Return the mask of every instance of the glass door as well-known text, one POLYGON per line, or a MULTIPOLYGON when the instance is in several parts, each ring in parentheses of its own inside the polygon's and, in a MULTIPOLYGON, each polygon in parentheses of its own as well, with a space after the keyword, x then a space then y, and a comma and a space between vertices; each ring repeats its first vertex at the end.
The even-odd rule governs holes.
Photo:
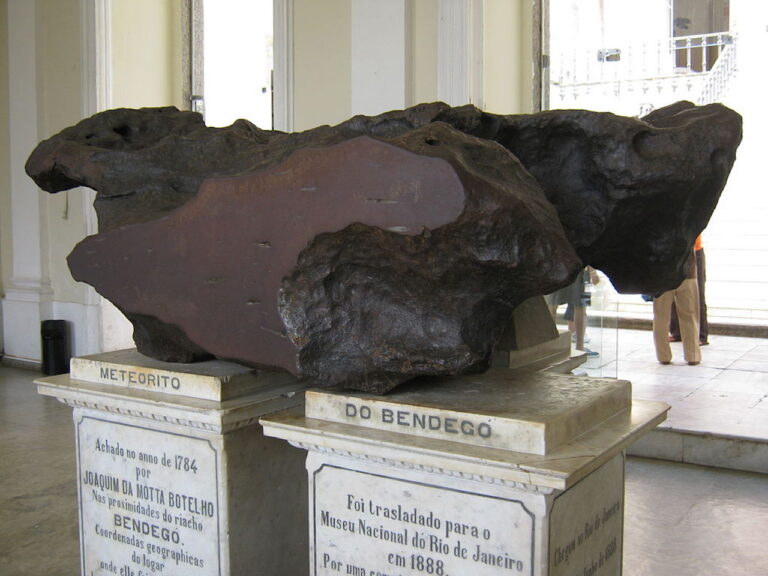
POLYGON ((192 57, 191 62, 192 90, 192 108, 203 113, 208 126, 227 126, 241 118, 249 120, 260 128, 270 130, 274 126, 273 111, 273 0, 197 0, 192 3, 191 30, 192 57))

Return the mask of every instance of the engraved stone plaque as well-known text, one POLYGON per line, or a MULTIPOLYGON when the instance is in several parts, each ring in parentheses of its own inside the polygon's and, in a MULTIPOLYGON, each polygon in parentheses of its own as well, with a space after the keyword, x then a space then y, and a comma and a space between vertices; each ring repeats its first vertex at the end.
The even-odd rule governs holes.
POLYGON ((550 541, 549 576, 577 575, 582 576, 617 576, 621 575, 624 504, 624 458, 620 453, 598 470, 555 499, 550 516, 550 541))
POLYGON ((84 416, 77 424, 79 490, 82 532, 82 561, 85 575, 118 574, 122 576, 171 575, 186 576, 221 574, 219 483, 217 468, 218 449, 207 440, 84 416))
POLYGON ((328 465, 324 465, 314 473, 314 507, 313 576, 341 574, 392 576, 430 575, 443 576, 490 576, 500 574, 533 574, 534 515, 521 501, 479 494, 328 465))

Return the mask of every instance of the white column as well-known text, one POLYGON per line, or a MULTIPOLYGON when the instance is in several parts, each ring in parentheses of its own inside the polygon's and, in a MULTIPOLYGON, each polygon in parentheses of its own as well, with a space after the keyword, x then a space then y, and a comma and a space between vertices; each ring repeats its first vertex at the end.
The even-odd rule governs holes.
POLYGON ((293 0, 273 0, 273 107, 274 129, 288 132, 293 131, 293 0))
POLYGON ((11 278, 3 300, 3 319, 5 356, 14 360, 40 362, 40 320, 50 317, 52 293, 44 253, 46 208, 40 191, 23 169, 28 155, 38 142, 37 82, 36 67, 36 28, 35 24, 36 0, 21 2, 7 2, 9 77, 10 192, 11 230, 11 278))
POLYGON ((438 0, 438 99, 454 106, 471 103, 482 108, 483 76, 483 0, 438 0))
POLYGON ((82 28, 82 69, 81 73, 82 95, 82 111, 84 117, 90 116, 98 112, 111 108, 111 28, 110 24, 111 14, 111 0, 80 0, 80 4, 82 28))
POLYGON ((410 58, 411 54, 411 4, 410 0, 355 0, 351 5, 351 111, 353 115, 359 114, 374 115, 394 109, 402 109, 411 104, 410 58))
MULTIPOLYGON (((80 0, 83 26, 82 57, 83 64, 82 77, 83 118, 112 107, 112 48, 111 39, 112 19, 111 0, 80 0)), ((79 318, 75 321, 75 340, 80 343, 79 348, 73 351, 76 356, 133 347, 132 325, 110 302, 101 298, 90 285, 87 289, 85 304, 78 309, 79 318)), ((96 194, 92 191, 83 195, 86 228, 83 236, 96 234, 98 230, 98 220, 92 204, 96 194)))
MULTIPOLYGON (((82 29, 81 56, 82 67, 81 74, 82 116, 87 117, 112 107, 111 100, 111 0, 80 0, 82 29)), ((105 342, 108 338, 105 332, 104 307, 112 306, 100 297, 92 287, 86 287, 85 302, 79 305, 57 306, 59 315, 63 318, 71 319, 74 325, 74 345, 73 356, 98 353, 106 349, 105 342)), ((98 221, 93 205, 96 193, 88 189, 83 189, 82 198, 85 227, 83 231, 84 237, 98 233, 98 221)), ((131 346, 131 327, 129 322, 123 317, 109 322, 117 337, 118 344, 109 349, 131 346)))

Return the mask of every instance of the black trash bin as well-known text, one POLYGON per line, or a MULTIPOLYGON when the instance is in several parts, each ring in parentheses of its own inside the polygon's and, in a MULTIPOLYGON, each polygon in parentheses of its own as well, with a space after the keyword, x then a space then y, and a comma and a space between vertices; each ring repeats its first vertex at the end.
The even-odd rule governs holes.
POLYGON ((42 372, 46 375, 57 375, 69 372, 70 349, 69 345, 68 328, 68 323, 64 320, 45 320, 41 324, 42 362, 42 372))

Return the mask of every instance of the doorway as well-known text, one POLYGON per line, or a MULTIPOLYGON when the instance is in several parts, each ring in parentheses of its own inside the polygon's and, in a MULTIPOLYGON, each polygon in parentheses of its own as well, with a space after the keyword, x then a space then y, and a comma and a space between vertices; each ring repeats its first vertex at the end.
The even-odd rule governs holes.
POLYGON ((238 119, 246 119, 262 129, 271 130, 274 126, 274 25, 273 0, 198 0, 193 2, 190 20, 191 64, 191 104, 193 109, 203 113, 207 125, 218 127, 228 126, 238 119))

